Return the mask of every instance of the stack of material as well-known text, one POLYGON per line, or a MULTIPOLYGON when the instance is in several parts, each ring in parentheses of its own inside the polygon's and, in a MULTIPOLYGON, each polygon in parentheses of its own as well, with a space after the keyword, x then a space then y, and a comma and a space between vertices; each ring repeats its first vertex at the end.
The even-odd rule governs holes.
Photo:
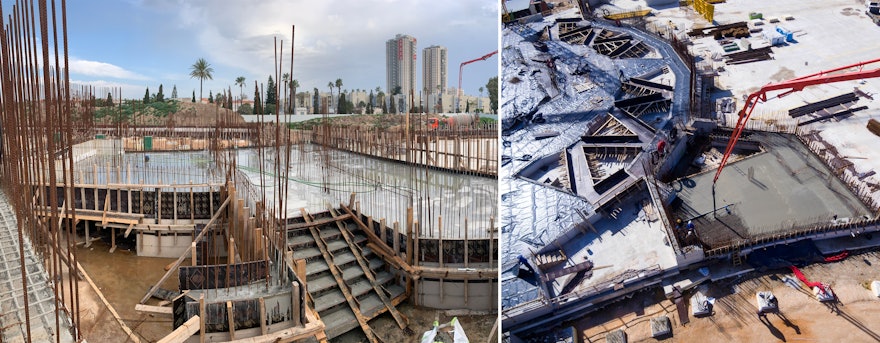
POLYGON ((794 108, 789 110, 789 117, 795 118, 820 111, 825 109, 844 104, 857 101, 858 97, 852 92, 850 92, 823 100, 794 108))
POLYGON ((665 337, 671 334, 671 326, 668 316, 663 315, 651 319, 651 330, 653 338, 660 338, 665 337))
POLYGON ((627 338, 626 334, 623 330, 619 329, 606 334, 606 343, 625 343, 627 342, 627 338))
POLYGON ((753 62, 757 61, 768 60, 772 58, 770 54, 772 51, 771 47, 764 47, 745 51, 728 54, 724 56, 725 62, 728 64, 740 64, 753 62))
POLYGON ((712 305, 708 298, 702 292, 698 292, 690 299, 690 303, 692 311, 692 315, 696 317, 707 316, 712 314, 712 305))
POLYGON ((756 297, 758 309, 760 313, 773 313, 778 312, 778 302, 775 296, 769 291, 757 292, 756 297))

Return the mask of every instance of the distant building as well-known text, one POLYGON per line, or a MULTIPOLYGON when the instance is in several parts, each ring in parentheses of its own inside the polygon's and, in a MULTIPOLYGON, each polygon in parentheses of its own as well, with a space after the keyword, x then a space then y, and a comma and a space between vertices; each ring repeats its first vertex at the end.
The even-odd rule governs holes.
POLYGON ((447 50, 445 47, 433 45, 423 50, 423 87, 428 94, 445 91, 447 88, 447 75, 448 71, 447 54, 447 50))
POLYGON ((392 95, 396 87, 400 87, 400 94, 410 94, 410 90, 415 90, 416 86, 416 59, 417 61, 416 46, 417 42, 414 37, 406 35, 398 34, 395 38, 391 39, 386 42, 386 82, 387 86, 386 93, 392 95))

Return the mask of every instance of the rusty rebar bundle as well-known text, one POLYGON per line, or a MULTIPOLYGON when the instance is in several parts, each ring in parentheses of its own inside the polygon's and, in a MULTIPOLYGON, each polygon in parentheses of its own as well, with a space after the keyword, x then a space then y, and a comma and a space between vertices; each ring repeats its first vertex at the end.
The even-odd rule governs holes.
MULTIPOLYGON (((17 220, 17 226, 25 318, 26 341, 31 342, 31 326, 41 324, 31 322, 28 291, 28 274, 24 241, 27 239, 43 263, 53 286, 56 341, 60 342, 61 317, 67 315, 71 323, 72 337, 77 340, 82 338, 77 326, 80 320, 77 257, 75 246, 75 225, 69 218, 75 218, 75 208, 72 196, 73 170, 74 117, 82 116, 91 107, 72 96, 68 68, 68 51, 66 1, 62 0, 59 7, 55 1, 33 0, 14 4, 12 13, 4 17, 0 0, 0 16, 9 19, 0 29, 0 83, 3 88, 0 92, 2 143, 0 154, 2 161, 2 186, 11 201, 17 220)), ((78 93, 85 96, 90 91, 83 89, 78 93)), ((77 126, 77 132, 85 128, 77 126)))

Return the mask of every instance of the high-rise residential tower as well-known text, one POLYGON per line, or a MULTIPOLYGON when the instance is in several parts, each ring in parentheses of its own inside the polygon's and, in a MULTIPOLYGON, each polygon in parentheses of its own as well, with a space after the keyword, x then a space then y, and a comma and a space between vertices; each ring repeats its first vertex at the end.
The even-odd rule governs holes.
POLYGON ((423 87, 422 91, 426 91, 426 94, 441 93, 446 91, 447 87, 447 72, 448 68, 447 59, 447 48, 435 45, 423 49, 423 87))
POLYGON ((393 94, 396 87, 400 87, 400 94, 409 96, 411 90, 416 90, 416 58, 417 60, 416 46, 417 42, 415 38, 409 35, 397 34, 395 38, 391 39, 386 42, 386 94, 393 94))

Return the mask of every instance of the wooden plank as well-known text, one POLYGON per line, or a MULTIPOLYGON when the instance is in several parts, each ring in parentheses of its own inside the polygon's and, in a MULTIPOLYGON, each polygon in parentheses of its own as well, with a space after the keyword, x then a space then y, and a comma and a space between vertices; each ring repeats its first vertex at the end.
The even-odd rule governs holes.
POLYGON ((126 230, 124 236, 125 237, 127 238, 133 229, 135 225, 134 223, 131 223, 126 230))
MULTIPOLYGON (((345 282, 340 271, 334 262, 326 247, 326 244, 321 237, 317 229, 312 225, 309 229, 329 268, 336 281, 340 291, 342 292, 347 301, 368 341, 372 343, 378 343, 379 341, 368 324, 366 318, 360 313, 359 305, 349 291, 349 287, 345 282)), ((312 218, 304 208, 300 208, 303 217, 306 222, 312 222, 312 218)))
POLYGON ((260 321, 261 331, 261 335, 265 335, 268 333, 267 329, 266 320, 267 316, 266 312, 265 301, 263 297, 260 297, 259 300, 260 321))
POLYGON ((195 315, 188 320, 179 327, 166 336, 156 342, 159 343, 181 343, 185 341, 197 332, 199 332, 201 325, 201 321, 199 316, 195 315))
POLYGON ((234 310, 233 305, 231 301, 226 301, 226 308, 228 324, 229 336, 230 334, 230 340, 235 340, 235 329, 234 310))
MULTIPOLYGON (((186 249, 172 266, 168 269, 159 282, 156 283, 141 300, 139 303, 143 304, 157 291, 160 286, 181 263, 184 259, 190 256, 191 246, 186 249)), ((193 239, 193 243, 199 241, 210 229, 212 225, 219 217, 223 213, 223 209, 229 204, 230 198, 227 198, 206 225, 204 229, 193 239)))
MULTIPOLYGON (((369 268, 369 264, 364 260, 362 252, 353 242, 347 228, 340 221, 336 221, 337 226, 342 236, 348 245, 371 285, 373 289, 389 312, 395 320, 401 329, 405 329, 408 325, 407 320, 397 311, 396 307, 391 304, 391 301, 386 294, 384 289, 378 283, 373 274, 373 271, 369 268)), ((329 213, 334 217, 339 214, 335 209, 329 207, 329 213)), ((384 225, 382 225, 381 230, 385 231, 384 225)), ((384 219, 381 221, 384 223, 384 219)))
MULTIPOLYGON (((199 312, 201 317, 205 317, 206 308, 205 299, 204 293, 201 293, 199 299, 199 312)), ((206 343, 206 328, 205 321, 200 321, 200 343, 206 343)))
POLYGON ((136 304, 135 310, 141 312, 145 312, 157 314, 170 315, 172 314, 172 308, 170 307, 155 306, 140 304, 136 304))
POLYGON ((316 220, 312 222, 298 223, 286 225, 288 230, 294 230, 313 227, 316 226, 320 226, 334 223, 335 222, 345 220, 353 217, 349 214, 345 214, 338 217, 323 219, 316 220))

